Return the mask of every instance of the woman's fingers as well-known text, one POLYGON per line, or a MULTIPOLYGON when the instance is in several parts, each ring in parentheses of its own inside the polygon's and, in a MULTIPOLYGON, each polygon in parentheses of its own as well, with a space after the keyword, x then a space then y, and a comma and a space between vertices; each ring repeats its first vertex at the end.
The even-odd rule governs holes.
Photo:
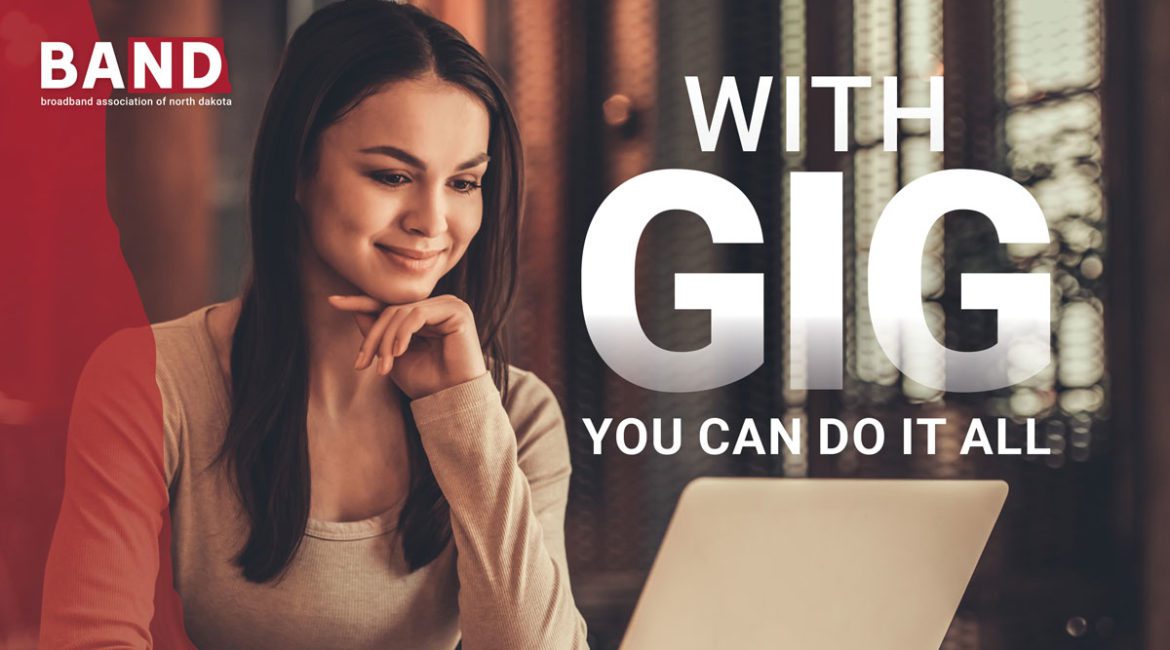
POLYGON ((377 371, 383 375, 388 374, 393 364, 395 343, 402 324, 411 315, 413 307, 398 307, 390 324, 377 343, 380 362, 377 371))
POLYGON ((394 309, 385 309, 377 319, 366 334, 355 362, 355 369, 360 370, 369 367, 378 348, 379 343, 398 311, 394 309))
POLYGON ((335 309, 353 313, 354 319, 363 336, 367 336, 376 320, 383 312, 385 305, 367 296, 353 296, 333 295, 328 297, 328 301, 335 309))
POLYGON ((450 295, 435 296, 414 303, 388 306, 368 296, 347 296, 335 295, 328 298, 331 305, 338 310, 352 313, 364 337, 355 362, 355 369, 360 370, 371 367, 377 358, 376 372, 382 375, 389 375, 397 358, 407 353, 414 336, 443 337, 460 332, 472 318, 470 308, 462 300, 450 295))
POLYGON ((367 335, 379 316, 360 312, 352 314, 354 319, 363 337, 367 335))
POLYGON ((427 319, 421 310, 416 310, 405 318, 400 326, 394 342, 393 352, 394 356, 400 356, 406 352, 414 335, 427 324, 427 319))

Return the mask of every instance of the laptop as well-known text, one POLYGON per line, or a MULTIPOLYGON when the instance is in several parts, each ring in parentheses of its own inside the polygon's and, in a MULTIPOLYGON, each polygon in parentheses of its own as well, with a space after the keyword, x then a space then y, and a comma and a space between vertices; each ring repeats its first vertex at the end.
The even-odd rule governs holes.
POLYGON ((720 650, 938 650, 1004 503, 1009 487, 1001 481, 778 479, 742 478, 699 478, 685 488, 636 607, 621 646, 622 650, 720 650))

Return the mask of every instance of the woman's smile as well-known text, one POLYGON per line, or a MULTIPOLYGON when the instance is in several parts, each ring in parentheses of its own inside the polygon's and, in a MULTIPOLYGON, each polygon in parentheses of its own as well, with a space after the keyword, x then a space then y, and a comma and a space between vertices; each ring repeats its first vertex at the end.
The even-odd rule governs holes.
POLYGON ((419 273, 431 270, 437 267, 444 256, 446 249, 419 249, 407 248, 376 243, 375 247, 382 253, 384 258, 401 270, 408 272, 419 273))

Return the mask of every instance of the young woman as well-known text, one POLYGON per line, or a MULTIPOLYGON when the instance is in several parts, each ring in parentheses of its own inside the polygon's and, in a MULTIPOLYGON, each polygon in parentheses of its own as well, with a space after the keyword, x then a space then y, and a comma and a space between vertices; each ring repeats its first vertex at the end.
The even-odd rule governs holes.
MULTIPOLYGON (((81 379, 70 426, 65 497, 46 572, 42 647, 151 647, 155 586, 169 511, 173 578, 188 636, 200 648, 455 648, 584 648, 585 628, 570 593, 562 528, 570 469, 564 424, 553 394, 535 375, 508 366, 499 339, 514 286, 523 165, 517 130, 498 77, 456 31, 414 8, 380 0, 344 0, 319 11, 294 33, 260 125, 251 178, 252 275, 240 297, 151 328, 151 382, 128 368, 142 333, 121 332, 98 348, 81 379)), ((164 547, 160 583, 169 585, 164 547)))

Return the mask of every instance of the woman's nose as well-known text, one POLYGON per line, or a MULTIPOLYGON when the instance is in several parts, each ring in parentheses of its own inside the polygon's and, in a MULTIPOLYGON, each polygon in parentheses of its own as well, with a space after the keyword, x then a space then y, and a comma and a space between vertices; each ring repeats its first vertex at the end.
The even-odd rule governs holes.
POLYGON ((438 236, 447 231, 447 206, 441 189, 420 188, 416 200, 412 201, 402 219, 402 225, 403 229, 413 234, 429 238, 438 236))

